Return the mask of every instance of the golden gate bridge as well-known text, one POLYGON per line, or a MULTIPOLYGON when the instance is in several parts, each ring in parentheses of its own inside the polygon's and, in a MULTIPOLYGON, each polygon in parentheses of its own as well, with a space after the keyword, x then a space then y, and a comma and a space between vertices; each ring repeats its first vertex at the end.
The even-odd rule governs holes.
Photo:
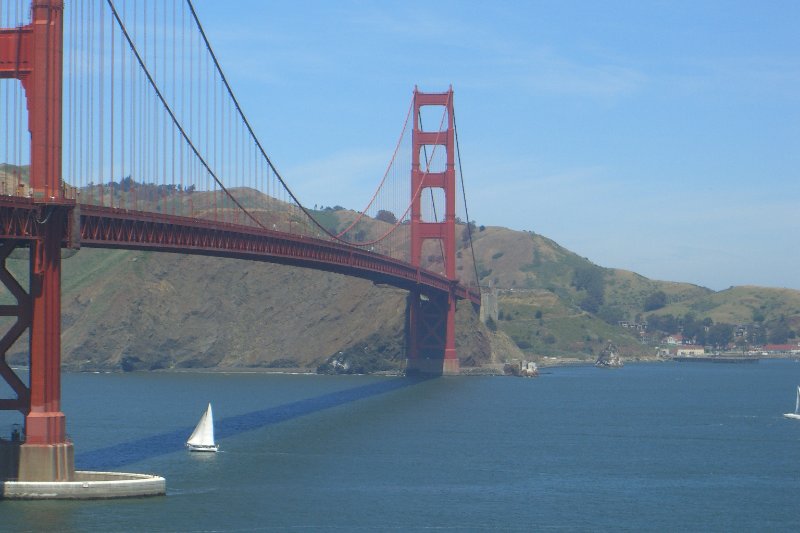
POLYGON ((66 4, 61 0, 34 0, 28 5, 19 0, 0 3, 0 132, 0 278, 8 303, 0 306, 6 329, 0 341, 0 374, 14 397, 0 399, 0 410, 20 411, 26 419, 19 461, 19 480, 71 480, 74 471, 72 443, 67 439, 65 414, 61 411, 61 262, 63 249, 115 248, 227 257, 285 264, 354 276, 407 290, 406 372, 437 374, 459 372, 455 335, 456 301, 465 300, 480 306, 480 295, 460 167, 453 92, 425 93, 416 89, 392 156, 365 208, 332 221, 325 212, 307 207, 295 195, 256 136, 210 44, 192 1, 88 0, 66 4), (29 339, 29 375, 26 382, 8 365, 6 354, 27 331, 29 339), (26 289, 5 264, 15 251, 28 257, 30 278, 26 289), (467 252, 458 251, 459 230, 467 252))

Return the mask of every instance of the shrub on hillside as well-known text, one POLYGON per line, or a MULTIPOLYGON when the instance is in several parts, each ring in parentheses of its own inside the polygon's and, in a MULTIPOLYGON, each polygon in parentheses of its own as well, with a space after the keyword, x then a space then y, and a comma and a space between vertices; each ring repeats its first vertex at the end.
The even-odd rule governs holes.
POLYGON ((656 291, 648 296, 645 300, 644 305, 644 312, 656 310, 664 307, 667 303, 667 295, 662 291, 656 291))

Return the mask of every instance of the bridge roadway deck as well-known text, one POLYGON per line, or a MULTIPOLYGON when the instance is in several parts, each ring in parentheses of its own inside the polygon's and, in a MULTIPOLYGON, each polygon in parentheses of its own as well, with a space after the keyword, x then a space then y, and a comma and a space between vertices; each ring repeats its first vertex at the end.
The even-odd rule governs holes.
POLYGON ((193 218, 82 204, 67 201, 55 203, 36 203, 28 198, 6 196, 0 198, 0 239, 30 240, 39 237, 42 224, 58 207, 72 214, 64 240, 65 245, 99 248, 133 249, 246 259, 304 267, 358 277, 409 290, 416 288, 425 293, 454 291, 456 298, 469 300, 480 306, 480 294, 460 283, 453 283, 444 276, 413 266, 409 263, 340 243, 290 233, 193 218), (81 223, 76 228, 78 216, 81 223))

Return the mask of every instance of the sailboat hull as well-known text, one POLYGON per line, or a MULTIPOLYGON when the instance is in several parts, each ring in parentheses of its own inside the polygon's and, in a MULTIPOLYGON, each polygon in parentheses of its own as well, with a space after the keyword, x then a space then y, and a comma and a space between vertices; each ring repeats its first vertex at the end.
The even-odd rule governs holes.
POLYGON ((189 451, 196 452, 217 452, 219 448, 217 444, 211 445, 203 445, 191 444, 187 443, 186 446, 189 451))
POLYGON ((800 420, 800 414, 790 413, 785 413, 783 416, 790 419, 800 420))

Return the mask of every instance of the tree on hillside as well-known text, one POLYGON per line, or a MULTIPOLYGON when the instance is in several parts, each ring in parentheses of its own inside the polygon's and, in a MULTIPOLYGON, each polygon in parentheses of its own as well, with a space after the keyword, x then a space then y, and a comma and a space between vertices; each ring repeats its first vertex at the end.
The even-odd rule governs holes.
POLYGON ((698 330, 696 334, 692 337, 695 342, 693 343, 701 346, 705 346, 708 342, 707 333, 704 327, 703 329, 698 330))
POLYGON ((475 232, 476 228, 475 222, 470 221, 464 228, 462 231, 461 239, 464 244, 468 243, 471 239, 471 235, 475 232))
POLYGON ((594 314, 598 313, 598 312, 603 304, 603 296, 592 293, 588 293, 581 301, 579 305, 581 309, 587 312, 594 314))
POLYGON ((397 220, 396 216, 390 211, 381 209, 377 213, 375 219, 392 224, 396 224, 397 220))
POLYGON ((767 333, 766 328, 755 325, 751 331, 749 340, 751 344, 756 345, 762 345, 766 343, 767 339, 767 333))
POLYGON ((609 324, 615 325, 621 321, 626 319, 626 312, 622 307, 614 305, 602 305, 597 313, 600 318, 609 324))
POLYGON ((693 313, 687 313, 682 320, 682 325, 683 337, 686 339, 691 339, 694 344, 704 345, 706 341, 706 334, 705 327, 701 321, 698 321, 693 313))
POLYGON ((540 267, 542 263, 541 256, 541 254, 538 248, 534 246, 533 252, 532 263, 531 263, 533 267, 540 267))
POLYGON ((595 292, 604 285, 603 273, 601 269, 593 265, 590 264, 576 267, 573 273, 572 284, 577 290, 585 290, 588 292, 595 292))
POLYGON ((724 323, 717 323, 710 327, 707 336, 707 343, 717 348, 725 348, 730 343, 733 336, 733 325, 724 323))
POLYGON ((781 316, 777 323, 770 325, 768 338, 771 344, 786 344, 788 341, 796 336, 795 332, 791 330, 785 316, 781 316))
POLYGON ((604 289, 605 283, 603 270, 595 265, 588 264, 588 265, 577 267, 573 274, 572 284, 578 291, 585 290, 586 294, 580 303, 580 307, 585 311, 592 313, 597 313, 600 308, 604 303, 604 289))
POLYGON ((667 295, 662 291, 656 291, 648 296, 645 300, 644 305, 644 312, 656 310, 664 307, 667 303, 667 295))
POLYGON ((671 314, 661 315, 652 314, 645 317, 648 325, 648 329, 652 331, 658 331, 667 334, 677 333, 679 329, 678 319, 671 314))

